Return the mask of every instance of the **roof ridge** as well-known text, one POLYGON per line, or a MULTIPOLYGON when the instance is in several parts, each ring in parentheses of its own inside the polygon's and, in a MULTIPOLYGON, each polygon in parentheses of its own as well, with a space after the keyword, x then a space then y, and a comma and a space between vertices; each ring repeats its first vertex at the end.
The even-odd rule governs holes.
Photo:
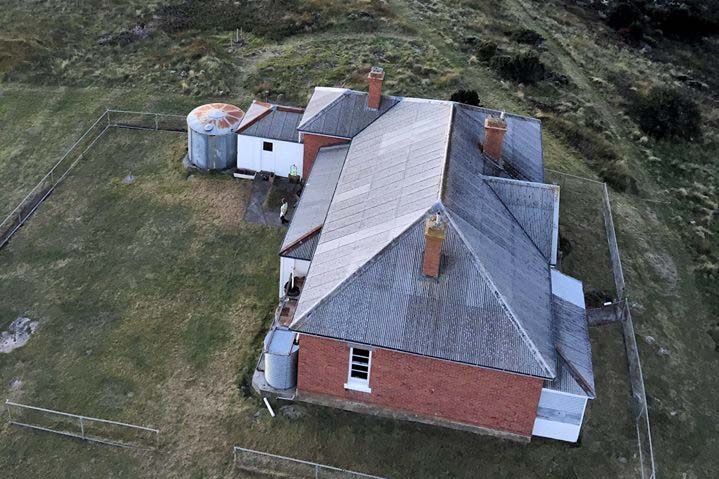
POLYGON ((460 238, 467 247, 473 259, 475 265, 486 280, 489 286, 505 311, 507 312, 510 319, 517 329, 521 337, 530 350, 541 367, 550 375, 552 380, 556 375, 556 370, 549 365, 532 339, 522 325, 520 321, 501 293, 488 272, 465 236, 463 231, 453 218, 454 214, 461 218, 462 217, 440 202, 441 206, 446 212, 449 220, 460 238))

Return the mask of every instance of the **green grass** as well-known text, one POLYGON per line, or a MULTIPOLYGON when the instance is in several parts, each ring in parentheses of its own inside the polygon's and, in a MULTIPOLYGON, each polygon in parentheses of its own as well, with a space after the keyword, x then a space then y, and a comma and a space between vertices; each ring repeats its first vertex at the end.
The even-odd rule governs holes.
MULTIPOLYGON (((280 9, 269 10, 255 31, 245 31, 245 45, 229 46, 230 25, 157 34, 125 47, 97 45, 99 35, 132 27, 163 2, 124 2, 121 6, 97 1, 12 3, 0 16, 0 207, 8 211, 106 106, 183 113, 204 100, 228 100, 243 107, 268 90, 272 100, 302 105, 312 85, 342 85, 362 88, 365 68, 376 63, 387 67, 386 90, 394 94, 447 97, 458 88, 476 89, 484 105, 521 113, 556 117, 572 129, 544 131, 544 157, 548 167, 593 178, 602 172, 602 150, 607 143, 638 183, 639 195, 610 192, 643 364, 660 476, 710 477, 717 468, 716 349, 716 251, 719 234, 706 211, 716 207, 717 108, 712 88, 694 91, 705 117, 705 142, 681 144, 642 143, 635 123, 625 114, 627 98, 656 84, 674 84, 677 71, 714 86, 719 75, 707 52, 716 50, 715 40, 701 45, 661 44, 646 54, 626 46, 594 16, 570 2, 509 0, 500 4, 486 0, 373 2, 301 2, 282 21, 303 31, 271 38, 262 29, 277 23, 280 9), (567 76, 568 84, 547 80, 531 87, 502 80, 465 45, 467 36, 496 43, 502 53, 522 49, 511 33, 526 27, 546 38, 539 57, 554 72, 567 76), (321 8, 321 19, 302 17, 303 8, 321 8), (709 245, 697 239, 711 230, 709 245), (598 140, 579 145, 583 136, 598 140)), ((22 312, 46 318, 46 325, 25 348, 0 359, 0 392, 91 413, 102 412, 163 428, 163 453, 150 455, 91 446, 50 436, 0 427, 0 465, 13 476, 127 477, 141 475, 177 477, 221 476, 229 473, 232 443, 396 477, 465 477, 477 475, 531 477, 631 477, 636 470, 623 349, 616 327, 592 330, 598 398, 589 409, 584 440, 579 449, 540 440, 524 447, 456 432, 309 407, 301 420, 268 419, 255 398, 244 398, 236 389, 241 376, 254 364, 257 343, 272 307, 276 262, 273 232, 231 221, 221 199, 232 191, 240 205, 247 192, 219 178, 203 177, 188 183, 173 165, 181 136, 147 138, 126 132, 103 139, 94 156, 42 209, 0 258, 0 329, 22 312), (118 181, 137 165, 157 165, 153 173, 138 168, 138 182, 124 189, 118 181), (24 381, 20 391, 9 391, 8 381, 17 377, 24 381), (106 171, 118 157, 119 169, 106 171), (239 242, 263 248, 237 248, 239 242)), ((611 290, 599 221, 589 195, 564 189, 561 232, 576 245, 564 266, 596 290, 611 290)))

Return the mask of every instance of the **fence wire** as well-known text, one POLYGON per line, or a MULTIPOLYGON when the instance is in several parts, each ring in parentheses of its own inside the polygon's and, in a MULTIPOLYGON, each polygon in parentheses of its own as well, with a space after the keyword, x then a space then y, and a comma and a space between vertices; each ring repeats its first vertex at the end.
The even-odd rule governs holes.
MULTIPOLYGON (((626 295, 626 287, 610 202, 609 191, 606 184, 598 181, 552 170, 548 170, 548 175, 559 179, 560 188, 568 181, 581 181, 591 189, 598 189, 601 195, 601 221, 605 231, 613 285, 616 296, 616 306, 621 308, 622 326, 622 333, 624 338, 632 396, 632 408, 635 416, 641 479, 656 479, 656 470, 646 396, 645 386, 631 313, 628 299, 626 295)), ((583 194, 588 197, 588 190, 583 194)))
POLYGON ((110 128, 119 128, 162 131, 170 131, 181 132, 186 131, 185 117, 180 115, 146 112, 139 112, 119 110, 105 110, 62 156, 27 194, 3 219, 0 223, 0 249, 2 249, 68 175, 84 156, 105 133, 110 128))
POLYGON ((16 403, 6 400, 5 404, 7 412, 8 423, 13 425, 109 445, 142 449, 159 448, 159 430, 142 426, 80 415, 16 403))
POLYGON ((274 477, 288 477, 306 479, 385 479, 380 477, 303 460, 287 457, 235 446, 233 450, 234 467, 247 471, 270 474, 274 477))

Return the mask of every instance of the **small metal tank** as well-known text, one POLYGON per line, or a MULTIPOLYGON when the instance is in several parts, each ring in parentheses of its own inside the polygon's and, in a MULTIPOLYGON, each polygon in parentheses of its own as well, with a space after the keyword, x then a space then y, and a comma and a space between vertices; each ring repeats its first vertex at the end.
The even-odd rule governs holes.
POLYGON ((237 152, 237 136, 236 132, 245 113, 241 109, 233 105, 222 103, 212 103, 200 106, 191 111, 187 117, 188 131, 188 154, 190 163, 202 170, 221 170, 229 168, 236 164, 237 152))
POLYGON ((294 343, 296 332, 284 329, 272 329, 265 338, 264 345, 264 372, 266 381, 271 387, 281 390, 296 388, 297 374, 297 365, 299 346, 294 343))

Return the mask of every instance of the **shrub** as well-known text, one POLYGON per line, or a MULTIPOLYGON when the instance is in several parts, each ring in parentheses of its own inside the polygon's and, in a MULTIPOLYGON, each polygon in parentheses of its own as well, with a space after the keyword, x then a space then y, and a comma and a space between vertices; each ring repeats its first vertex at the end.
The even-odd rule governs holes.
POLYGON ((634 25, 641 24, 644 16, 642 10, 636 1, 619 1, 610 6, 607 12, 607 21, 608 25, 616 30, 627 29, 634 25))
POLYGON ((538 33, 532 30, 528 29, 523 29, 512 32, 510 35, 513 40, 519 43, 521 43, 534 46, 538 46, 544 42, 544 38, 538 33))
POLYGON ((535 83, 544 79, 547 72, 546 68, 539 58, 538 54, 531 52, 524 52, 513 55, 504 55, 496 56, 491 59, 490 64, 503 78, 522 83, 535 83))
POLYGON ((451 94, 450 101, 453 101, 469 105, 478 106, 480 105, 480 101, 478 93, 474 90, 459 90, 451 94))
POLYGON ((701 136, 701 126, 702 120, 699 105, 689 96, 681 90, 667 87, 653 87, 647 95, 637 97, 632 108, 633 114, 642 130, 657 139, 669 138, 673 137, 687 139, 695 138, 701 136))
POLYGON ((488 61, 496 55, 498 48, 496 43, 486 40, 482 40, 479 44, 476 50, 476 55, 479 60, 484 61, 488 61))

